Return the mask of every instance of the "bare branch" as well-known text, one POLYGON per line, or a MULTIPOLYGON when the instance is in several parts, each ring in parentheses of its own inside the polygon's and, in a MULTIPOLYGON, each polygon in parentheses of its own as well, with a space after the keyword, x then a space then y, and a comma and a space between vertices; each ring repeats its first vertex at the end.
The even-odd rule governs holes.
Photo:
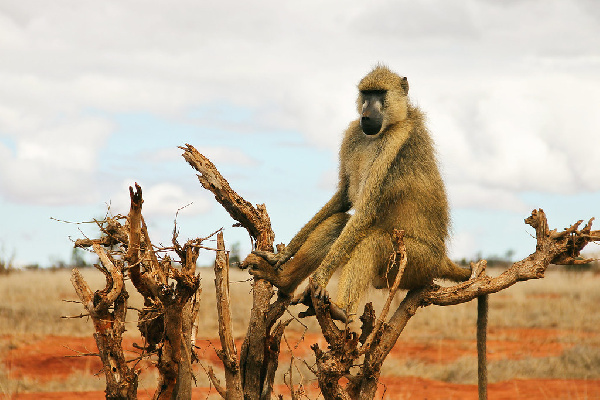
POLYGON ((81 318, 90 317, 90 314, 88 313, 85 314, 81 313, 80 315, 70 316, 62 316, 59 318, 64 319, 77 319, 81 318))
MULTIPOLYGON (((537 244, 535 252, 523 260, 516 262, 507 270, 495 279, 481 274, 475 278, 451 287, 443 288, 435 288, 424 293, 424 304, 449 305, 467 302, 483 294, 495 293, 521 281, 542 278, 548 266, 552 264, 576 264, 581 251, 589 242, 600 240, 600 231, 591 231, 592 218, 582 230, 576 230, 583 221, 579 221, 563 231, 549 230, 547 220, 542 209, 532 211, 532 215, 524 221, 536 229, 536 236, 537 244)), ((485 261, 481 260, 478 269, 485 270, 485 261)))
POLYGON ((225 248, 223 237, 223 233, 219 232, 217 236, 217 247, 218 249, 214 268, 215 272, 215 281, 219 327, 219 334, 222 346, 222 350, 217 353, 224 365, 225 369, 226 390, 227 394, 226 399, 241 399, 243 395, 240 372, 237 356, 237 352, 233 336, 230 304, 229 283, 229 258, 225 248))
POLYGON ((107 399, 137 399, 137 389, 138 377, 136 372, 129 368, 125 359, 122 347, 122 335, 125 330, 125 321, 128 295, 123 284, 123 275, 99 244, 94 242, 93 246, 103 265, 107 286, 104 290, 93 293, 77 269, 73 269, 71 280, 76 291, 86 310, 89 314, 93 321, 95 329, 94 335, 106 378, 106 393, 107 399), (114 311, 109 311, 112 305, 114 311))
POLYGON ((117 297, 121 292, 123 287, 123 276, 121 272, 114 264, 99 244, 94 243, 92 247, 98 256, 101 262, 105 269, 109 272, 112 279, 113 285, 112 287, 106 296, 102 298, 102 301, 97 307, 100 307, 100 304, 104 307, 107 307, 115 301, 117 297))
POLYGON ((564 262, 575 263, 580 252, 588 242, 600 240, 600 232, 591 230, 591 219, 582 230, 577 230, 582 221, 579 221, 563 231, 550 230, 544 213, 542 209, 533 211, 531 216, 524 221, 536 229, 537 246, 535 252, 523 260, 514 263, 507 271, 494 279, 485 275, 486 261, 482 260, 472 266, 472 278, 468 281, 449 287, 443 288, 436 286, 408 292, 389 322, 371 334, 375 338, 371 347, 367 350, 358 381, 358 387, 351 388, 354 395, 363 398, 373 398, 381 365, 408 321, 419 308, 430 304, 443 305, 451 305, 467 302, 477 297, 502 290, 518 282, 530 279, 542 278, 547 268, 551 263, 564 262))
POLYGON ((270 400, 273 389, 273 384, 278 366, 278 356, 280 352, 280 346, 283 334, 286 328, 293 319, 288 319, 287 321, 279 322, 268 339, 266 349, 270 356, 268 358, 263 388, 260 397, 263 400, 270 400))
POLYGON ((81 301, 84 307, 90 315, 94 312, 93 293, 86 282, 81 274, 78 269, 73 269, 72 272, 71 281, 77 294, 81 301))
POLYGON ((407 264, 407 260, 406 247, 403 240, 405 232, 402 230, 394 230, 394 238, 396 242, 396 251, 392 257, 390 269, 394 267, 399 267, 393 284, 390 290, 387 300, 373 329, 373 333, 371 333, 364 343, 361 349, 361 353, 364 353, 371 345, 375 337, 380 330, 382 325, 387 317, 391 303, 399 288, 401 279, 407 264))
MULTIPOLYGON (((274 236, 264 205, 259 205, 255 208, 248 202, 231 189, 229 184, 218 171, 212 162, 196 150, 193 146, 186 144, 185 147, 179 147, 184 150, 183 157, 195 170, 199 172, 198 179, 204 188, 210 191, 214 194, 216 200, 226 209, 233 219, 239 222, 257 242, 271 243, 271 251, 273 250, 272 245, 274 240, 274 236)), ((261 250, 270 250, 268 249, 258 249, 261 250)))
POLYGON ((208 371, 207 372, 209 378, 212 384, 220 395, 221 395, 223 399, 227 398, 227 393, 226 389, 222 387, 220 382, 218 378, 216 376, 212 367, 209 367, 208 371))

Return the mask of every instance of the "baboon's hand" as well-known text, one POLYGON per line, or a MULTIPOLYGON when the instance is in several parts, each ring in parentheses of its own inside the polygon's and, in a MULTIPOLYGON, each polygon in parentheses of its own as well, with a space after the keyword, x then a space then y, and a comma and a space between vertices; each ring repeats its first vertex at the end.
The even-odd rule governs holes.
POLYGON ((241 264, 240 267, 242 269, 250 268, 250 272, 255 269, 272 269, 272 265, 268 261, 267 259, 252 252, 247 256, 241 264))
POLYGON ((240 266, 240 269, 246 269, 253 266, 254 265, 258 262, 258 257, 251 253, 241 262, 240 266))
POLYGON ((242 264, 242 267, 247 267, 250 274, 259 279, 263 279, 269 282, 278 288, 278 294, 283 296, 290 297, 292 296, 296 286, 293 282, 290 282, 289 277, 280 271, 276 270, 274 266, 265 258, 261 255, 258 255, 253 252, 248 255, 242 264))
POLYGON ((255 250, 251 253, 263 258, 266 261, 271 265, 275 266, 279 260, 280 258, 280 254, 266 251, 255 250))
POLYGON ((292 256, 292 254, 284 250, 280 253, 278 253, 279 257, 279 258, 276 264, 275 263, 275 268, 276 270, 280 270, 282 268, 283 264, 287 262, 292 256))
POLYGON ((296 296, 291 303, 292 305, 301 304, 307 306, 308 309, 298 314, 299 318, 303 318, 317 314, 316 313, 313 304, 312 297, 314 297, 328 306, 331 317, 335 320, 341 321, 345 323, 348 321, 348 317, 345 311, 331 301, 328 293, 326 289, 312 280, 302 293, 296 296))
POLYGON ((248 255, 241 265, 241 268, 248 268, 249 273, 254 276, 258 278, 265 279, 273 283, 276 277, 276 272, 271 264, 269 264, 266 259, 253 253, 248 255))
POLYGON ((261 257, 271 265, 274 266, 275 270, 281 270, 283 264, 288 261, 291 257, 291 255, 284 251, 283 252, 275 253, 264 251, 255 250, 252 253, 261 257))

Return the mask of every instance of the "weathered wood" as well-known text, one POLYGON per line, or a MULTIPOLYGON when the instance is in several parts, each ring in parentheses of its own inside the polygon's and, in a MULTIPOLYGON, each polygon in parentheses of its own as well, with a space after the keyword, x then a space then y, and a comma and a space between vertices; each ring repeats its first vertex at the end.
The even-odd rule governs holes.
POLYGON ((375 337, 380 331, 383 324, 387 317, 391 303, 396 294, 399 289, 401 279, 407 264, 407 258, 406 247, 403 241, 405 232, 402 230, 394 230, 394 238, 396 242, 396 250, 393 254, 390 260, 389 269, 398 268, 397 274, 390 290, 385 304, 371 332, 365 341, 361 349, 361 353, 366 352, 370 347, 375 337))
POLYGON ((198 173, 197 177, 202 186, 214 194, 216 200, 221 204, 234 220, 238 221, 249 232, 250 236, 258 242, 266 244, 266 250, 273 250, 272 244, 274 240, 274 234, 264 205, 254 208, 251 203, 247 201, 240 196, 232 189, 227 181, 218 171, 212 162, 196 150, 193 146, 188 144, 179 148, 184 150, 183 157, 198 173))
POLYGON ((422 306, 422 296, 423 288, 422 290, 409 291, 388 322, 383 324, 376 334, 376 338, 365 354, 364 362, 361 371, 357 374, 357 378, 354 384, 356 388, 354 397, 360 399, 373 399, 376 392, 381 369, 385 359, 395 344, 399 336, 405 327, 409 319, 417 312, 418 308, 422 306))
POLYGON ((141 187, 135 182, 135 191, 129 186, 130 198, 130 211, 128 215, 128 238, 129 242, 127 247, 127 251, 124 257, 128 264, 129 270, 129 274, 131 281, 137 290, 147 301, 155 297, 142 278, 141 273, 142 260, 140 256, 141 251, 142 225, 142 208, 143 200, 141 187))
POLYGON ((231 305, 229 289, 229 257, 226 251, 222 232, 217 233, 217 253, 214 267, 215 275, 215 283, 217 302, 217 308, 219 327, 219 333, 222 349, 223 350, 216 352, 223 364, 225 369, 226 393, 225 399, 230 400, 239 399, 243 399, 243 393, 240 372, 232 326, 231 311, 231 305))
POLYGON ((521 261, 516 262, 498 277, 493 278, 483 275, 453 286, 445 288, 435 288, 426 292, 423 299, 426 304, 445 305, 452 305, 467 302, 481 295, 494 293, 507 288, 518 282, 534 279, 543 278, 546 270, 550 264, 577 264, 581 262, 578 258, 582 249, 590 242, 600 240, 600 231, 591 231, 591 223, 593 219, 581 230, 576 230, 582 221, 578 222, 561 232, 555 230, 549 231, 545 213, 541 209, 533 211, 531 216, 524 221, 536 229, 536 238, 537 242, 536 251, 521 261))
POLYGON ((93 243, 97 243, 106 247, 108 247, 120 244, 127 246, 128 242, 128 231, 118 220, 124 218, 119 215, 112 217, 108 217, 104 220, 100 221, 96 220, 95 221, 100 230, 105 236, 98 239, 88 239, 90 238, 78 239, 75 242, 75 247, 79 247, 83 248, 87 247, 91 247, 93 243))
POLYGON ((287 321, 279 322, 275 328, 273 329, 271 334, 267 341, 266 351, 269 353, 264 382, 260 398, 262 400, 270 400, 273 389, 273 385, 278 365, 278 356, 280 352, 281 340, 286 327, 291 322, 291 318, 287 321))
MULTIPOLYGON (((101 239, 84 239, 76 242, 77 246, 92 247, 100 259, 107 284, 103 290, 93 293, 79 272, 74 270, 71 278, 76 291, 94 324, 96 340, 107 378, 107 399, 135 399, 137 386, 137 374, 126 367, 120 339, 124 330, 127 295, 123 282, 123 272, 128 270, 136 288, 146 300, 139 327, 148 341, 146 351, 157 352, 160 381, 154 399, 191 399, 191 364, 195 317, 198 309, 199 277, 195 275, 195 265, 202 239, 188 241, 183 247, 178 244, 174 233, 172 248, 181 260, 181 270, 172 267, 170 257, 159 257, 152 245, 141 210, 143 201, 141 187, 130 188, 131 205, 127 224, 121 225, 117 217, 97 222, 104 235, 101 239), (117 252, 122 258, 107 253, 101 246, 121 246, 117 252)), ((387 315, 407 261, 401 233, 397 236, 398 248, 390 263, 399 271, 383 309, 377 319, 372 308, 364 310, 362 335, 338 327, 329 314, 330 307, 313 295, 311 299, 318 321, 330 348, 324 350, 312 345, 316 358, 315 372, 324 397, 328 399, 372 399, 377 389, 382 364, 409 320, 419 308, 433 304, 445 306, 462 303, 502 290, 520 281, 542 278, 549 264, 577 264, 590 261, 579 258, 580 251, 591 241, 600 241, 600 231, 591 231, 592 219, 580 230, 581 220, 561 232, 549 229, 543 210, 534 210, 526 222, 536 230, 536 251, 526 258, 515 263, 497 278, 486 277, 484 260, 473 265, 471 280, 449 287, 432 286, 408 292, 389 320, 387 315)), ((207 373, 222 397, 229 399, 270 400, 283 331, 290 321, 277 323, 290 301, 289 297, 281 296, 271 303, 274 293, 272 284, 256 278, 253 284, 253 303, 250 321, 239 359, 233 339, 228 278, 228 262, 222 235, 219 234, 215 267, 218 315, 222 350, 217 353, 225 366, 225 388, 221 385, 211 368, 207 373)), ((255 244, 255 250, 273 251, 274 234, 264 205, 254 206, 234 192, 212 163, 192 146, 186 145, 183 156, 189 164, 199 172, 198 179, 239 224, 248 231, 255 244)), ((291 397, 296 397, 290 379, 291 397)), ((480 340, 486 332, 478 332, 480 340)))
POLYGON ((137 398, 138 374, 128 367, 122 348, 122 335, 125 330, 125 322, 128 295, 125 289, 121 271, 111 260, 99 244, 93 242, 93 247, 102 264, 103 271, 107 279, 107 285, 105 289, 93 293, 86 282, 77 269, 73 269, 71 280, 77 294, 93 322, 95 330, 94 336, 106 379, 106 398, 110 400, 131 400, 137 398), (113 312, 109 309, 113 305, 113 312))
MULTIPOLYGON (((191 342, 189 336, 191 329, 192 321, 184 321, 184 308, 198 290, 199 286, 199 277, 194 275, 194 268, 182 266, 182 272, 172 268, 171 273, 177 284, 174 288, 168 285, 159 285, 158 297, 164 308, 164 339, 162 349, 159 354, 158 369, 160 373, 160 380, 155 398, 159 400, 183 399, 191 399, 191 371, 189 363, 191 363, 191 342), (184 324, 189 326, 188 337, 184 335, 184 324), (186 374, 182 374, 180 369, 183 365, 186 370, 186 374), (186 380, 185 384, 182 379, 186 380)), ((195 264, 198 250, 191 246, 186 246, 186 251, 196 252, 189 260, 195 264)))
MULTIPOLYGON (((273 286, 265 280, 255 279, 253 285, 253 304, 248 329, 241 349, 239 365, 244 398, 250 400, 258 400, 262 397, 269 398, 272 382, 266 382, 272 377, 269 373, 277 359, 279 351, 266 351, 269 345, 273 346, 273 340, 281 340, 280 336, 272 334, 272 327, 281 316, 290 300, 289 298, 278 298, 272 305, 270 302, 274 294, 273 286)), ((264 205, 260 204, 255 207, 232 190, 229 184, 217 170, 213 163, 200 153, 192 145, 186 144, 182 149, 185 160, 199 173, 198 180, 204 188, 212 192, 216 199, 228 212, 233 219, 239 222, 239 226, 244 227, 255 242, 255 249, 273 252, 274 234, 271 227, 271 222, 264 205)))

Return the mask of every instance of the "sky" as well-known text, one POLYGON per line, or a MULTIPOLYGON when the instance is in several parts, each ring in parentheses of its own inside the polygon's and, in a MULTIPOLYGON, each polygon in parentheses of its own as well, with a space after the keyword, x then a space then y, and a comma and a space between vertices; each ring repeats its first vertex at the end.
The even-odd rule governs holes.
MULTIPOLYGON (((199 184, 194 172, 182 158, 179 146, 190 143, 212 160, 234 189, 249 202, 266 204, 278 242, 287 243, 335 191, 340 140, 349 122, 357 117, 355 107, 358 80, 380 62, 409 79, 411 101, 426 113, 451 206, 452 228, 449 252, 453 259, 498 256, 512 252, 517 259, 535 251, 534 231, 522 222, 535 207, 545 209, 551 226, 561 229, 578 220, 600 215, 600 134, 600 2, 593 0, 545 0, 303 1, 159 1, 3 0, 0 4, 0 258, 20 266, 34 264, 46 266, 71 259, 74 238, 99 236, 92 219, 129 212, 128 185, 141 184, 145 200, 143 212, 154 242, 169 245, 175 219, 181 240, 206 236, 223 227, 227 245, 239 243, 243 254, 251 250, 249 237, 199 184)), ((205 250, 199 260, 209 264, 215 255, 205 250)))

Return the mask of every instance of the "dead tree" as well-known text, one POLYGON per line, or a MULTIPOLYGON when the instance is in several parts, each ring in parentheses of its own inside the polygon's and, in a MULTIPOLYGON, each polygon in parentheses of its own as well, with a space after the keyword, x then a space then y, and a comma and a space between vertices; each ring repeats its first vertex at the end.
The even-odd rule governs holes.
POLYGON ((146 225, 141 213, 143 200, 141 187, 136 184, 134 189, 130 187, 131 208, 125 226, 118 222, 124 218, 119 216, 97 222, 104 235, 101 239, 81 239, 75 242, 77 247, 92 247, 100 258, 107 281, 107 288, 93 294, 77 270, 73 270, 72 282, 86 309, 92 317, 96 331, 95 335, 107 380, 107 399, 136 399, 137 374, 128 367, 123 356, 121 338, 124 328, 127 295, 122 276, 128 276, 136 289, 144 298, 144 308, 139 312, 138 327, 145 342, 143 346, 137 346, 143 351, 141 358, 156 354, 158 358, 159 382, 153 399, 191 399, 192 363, 192 337, 193 325, 197 318, 200 291, 199 276, 195 274, 197 258, 203 239, 189 240, 183 247, 178 244, 176 231, 173 235, 173 247, 166 249, 155 249, 151 242, 146 225), (157 253, 172 250, 180 261, 175 264, 169 256, 158 257, 157 253))

